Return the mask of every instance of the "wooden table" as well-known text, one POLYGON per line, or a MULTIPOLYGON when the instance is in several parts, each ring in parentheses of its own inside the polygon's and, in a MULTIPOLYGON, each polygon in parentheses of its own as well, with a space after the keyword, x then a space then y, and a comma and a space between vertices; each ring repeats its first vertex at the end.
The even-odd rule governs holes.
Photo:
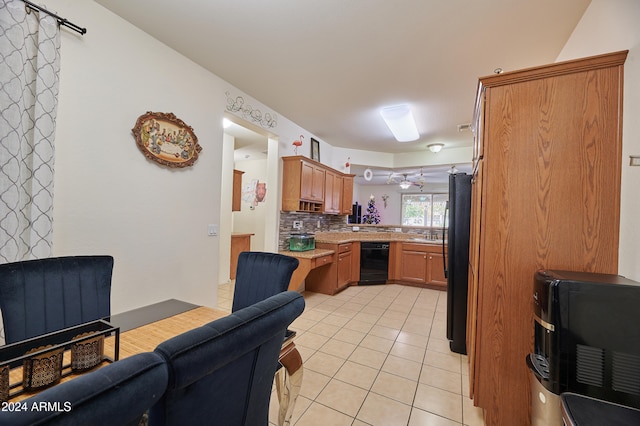
MULTIPOLYGON (((174 300, 170 300, 114 316, 110 319, 112 324, 120 327, 119 350, 119 358, 123 359, 136 354, 153 351, 159 344, 173 337, 228 315, 227 312, 174 300)), ((291 337, 283 343, 279 361, 283 368, 279 368, 275 377, 277 393, 280 405, 279 410, 279 425, 289 425, 291 416, 301 385, 303 372, 302 359, 291 337)), ((112 336, 105 339, 104 346, 106 355, 114 354, 115 338, 112 336)), ((19 401, 27 398, 38 392, 26 392, 11 399, 11 401, 19 401)), ((11 371, 11 377, 20 380, 22 372, 20 367, 11 371)), ((72 373, 61 380, 61 382, 71 380, 79 374, 72 373)), ((65 364, 70 363, 70 355, 65 353, 65 364)))

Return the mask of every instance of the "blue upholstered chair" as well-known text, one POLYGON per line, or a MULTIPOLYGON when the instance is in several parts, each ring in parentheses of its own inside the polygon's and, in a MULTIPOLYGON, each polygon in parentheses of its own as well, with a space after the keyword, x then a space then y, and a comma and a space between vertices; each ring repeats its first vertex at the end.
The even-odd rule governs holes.
POLYGON ((129 357, 45 390, 22 402, 30 409, 23 411, 0 411, 0 424, 15 426, 37 425, 58 426, 63 425, 120 426, 137 425, 147 410, 158 401, 166 389, 168 378, 167 367, 162 357, 155 353, 149 352, 129 357), (42 407, 42 411, 33 410, 33 406, 42 407))
POLYGON ((114 261, 112 256, 69 256, 0 264, 0 307, 4 324, 6 343, 11 343, 109 316, 110 307, 111 280, 114 261))
POLYGON ((276 253, 258 252, 241 252, 238 259, 233 301, 232 312, 244 308, 278 293, 287 291, 292 274, 299 265, 298 259, 276 253))
POLYGON ((186 424, 203 425, 208 424, 242 426, 268 425, 269 403, 273 380, 285 332, 288 325, 304 311, 304 299, 299 293, 286 291, 198 328, 161 343, 155 351, 165 358, 169 371, 169 385, 162 399, 149 411, 149 425, 182 425, 186 424))

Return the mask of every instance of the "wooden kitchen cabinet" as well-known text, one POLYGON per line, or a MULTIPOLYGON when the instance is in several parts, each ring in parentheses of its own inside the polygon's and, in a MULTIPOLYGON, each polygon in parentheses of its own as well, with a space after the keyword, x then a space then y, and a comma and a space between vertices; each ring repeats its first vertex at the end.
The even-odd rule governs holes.
POLYGON ((474 404, 484 409, 486 425, 529 425, 531 417, 530 373, 524 358, 533 351, 534 324, 532 307, 533 275, 539 268, 617 274, 620 200, 623 66, 628 52, 608 54, 480 78, 473 124, 475 135, 470 252, 467 337, 470 389, 474 404))
POLYGON ((336 170, 302 156, 283 157, 283 178, 282 211, 294 211, 335 214, 350 214, 351 204, 353 193, 353 175, 344 174, 336 170), (343 207, 344 200, 348 198, 348 209, 343 207))
POLYGON ((352 215, 353 195, 354 175, 349 174, 343 176, 342 179, 341 210, 341 214, 346 215, 352 215))
POLYGON ((436 286, 440 286, 445 290, 447 286, 447 280, 444 273, 444 260, 442 253, 431 252, 427 254, 427 273, 426 282, 436 286))
POLYGON ((399 278, 401 281, 425 284, 427 277, 427 261, 426 263, 427 253, 424 251, 418 251, 406 249, 403 249, 400 257, 401 263, 401 272, 399 278))
POLYGON ((332 295, 359 281, 360 247, 359 241, 340 244, 320 243, 316 243, 316 248, 334 250, 333 261, 325 267, 315 269, 310 271, 305 282, 305 290, 332 295))
POLYGON ((230 270, 230 279, 235 279, 236 275, 238 259, 240 252, 251 251, 251 236, 255 235, 251 233, 232 233, 231 237, 231 241, 230 270))
POLYGON ((233 169, 233 178, 232 201, 232 211, 240 211, 241 209, 242 175, 245 173, 242 171, 233 169))
POLYGON ((391 250, 396 253, 390 253, 390 270, 389 279, 397 282, 416 285, 426 287, 446 289, 447 282, 444 276, 442 249, 442 245, 433 244, 399 242, 391 245, 391 250))
POLYGON ((300 198, 305 200, 322 202, 324 199, 325 171, 323 168, 305 161, 301 161, 301 175, 302 173, 301 181, 300 198))
POLYGON ((324 210, 323 208, 324 213, 333 214, 339 214, 341 211, 342 181, 342 177, 332 171, 326 170, 325 173, 325 179, 324 210))

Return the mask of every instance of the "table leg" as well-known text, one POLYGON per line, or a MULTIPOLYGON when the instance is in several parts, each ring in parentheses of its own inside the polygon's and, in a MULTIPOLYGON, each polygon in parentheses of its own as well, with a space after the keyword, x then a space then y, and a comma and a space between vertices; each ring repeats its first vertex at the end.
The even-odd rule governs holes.
POLYGON ((292 415, 296 400, 300 391, 302 382, 303 372, 302 358, 293 344, 283 349, 279 362, 283 367, 276 372, 276 387, 279 403, 279 411, 278 426, 286 426, 290 425, 292 415))

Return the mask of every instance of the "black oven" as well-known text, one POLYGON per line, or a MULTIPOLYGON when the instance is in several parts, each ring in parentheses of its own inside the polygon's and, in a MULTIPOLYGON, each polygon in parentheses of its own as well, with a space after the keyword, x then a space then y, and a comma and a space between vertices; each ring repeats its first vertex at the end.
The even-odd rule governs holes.
POLYGON ((360 278, 359 285, 381 284, 385 284, 388 278, 389 242, 361 242, 361 249, 360 278))

